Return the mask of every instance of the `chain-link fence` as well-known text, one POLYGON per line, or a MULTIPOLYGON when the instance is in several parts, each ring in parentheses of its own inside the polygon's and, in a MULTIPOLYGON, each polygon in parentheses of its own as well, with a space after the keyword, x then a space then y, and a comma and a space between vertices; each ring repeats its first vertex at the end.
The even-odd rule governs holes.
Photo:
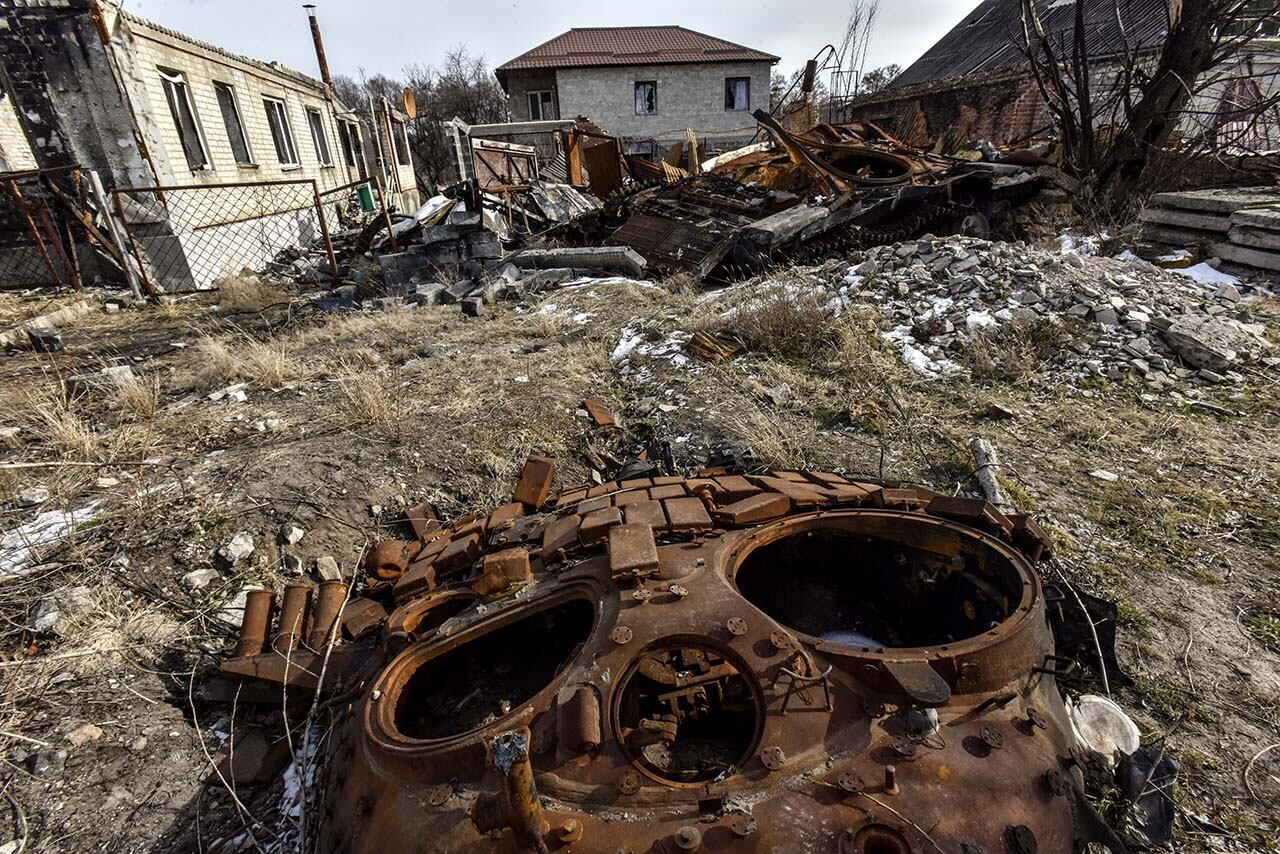
POLYGON ((302 281, 338 283, 338 271, 322 201, 315 180, 278 181, 114 189, 113 202, 130 248, 140 263, 145 281, 157 291, 181 292, 216 288, 229 279, 242 274, 275 273, 302 281))
POLYGON ((71 221, 62 207, 60 199, 76 199, 83 208, 86 191, 82 172, 76 166, 57 169, 0 173, 0 289, 18 289, 55 286, 81 287, 80 270, 71 221))
POLYGON ((363 232, 367 229, 385 227, 391 235, 390 210, 381 180, 375 176, 367 179, 361 179, 338 187, 323 191, 319 195, 326 218, 336 230, 363 232))

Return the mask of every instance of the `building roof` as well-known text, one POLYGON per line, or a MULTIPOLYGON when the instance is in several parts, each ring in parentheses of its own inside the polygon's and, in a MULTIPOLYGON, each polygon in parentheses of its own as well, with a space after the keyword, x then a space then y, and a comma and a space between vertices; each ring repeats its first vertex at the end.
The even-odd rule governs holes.
MULTIPOLYGON (((976 8, 893 81, 891 87, 896 88, 1022 64, 1025 60, 1020 47, 1024 36, 1020 0, 983 0, 976 8)), ((1085 0, 1085 22, 1091 51, 1097 56, 1118 55, 1126 42, 1132 46, 1150 45, 1162 37, 1167 25, 1166 0, 1085 0)), ((1041 20, 1051 40, 1070 36, 1074 29, 1075 0, 1036 0, 1041 20)))
POLYGON ((494 71, 503 83, 509 72, 525 70, 549 70, 557 68, 722 62, 777 62, 780 57, 678 26, 639 26, 627 27, 574 28, 497 67, 494 71))
POLYGON ((323 81, 275 61, 268 62, 259 60, 233 52, 146 19, 121 8, 118 13, 132 28, 141 27, 190 44, 202 49, 259 69, 264 72, 285 78, 323 94, 326 90, 323 81))

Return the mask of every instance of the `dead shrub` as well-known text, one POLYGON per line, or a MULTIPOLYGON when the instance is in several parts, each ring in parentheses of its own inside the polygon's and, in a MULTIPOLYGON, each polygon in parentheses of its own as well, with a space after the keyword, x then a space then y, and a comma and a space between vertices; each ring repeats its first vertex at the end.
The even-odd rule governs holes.
POLYGON ((973 376, 980 379, 1024 380, 1038 373, 1065 345, 1070 336, 1063 323, 1053 318, 1039 318, 1032 322, 1012 323, 977 331, 968 342, 965 353, 973 376))
POLYGON ((224 314, 260 311, 270 305, 288 301, 289 297, 276 285, 261 280, 254 276, 231 276, 219 288, 218 301, 218 310, 224 314))
POLYGON ((690 274, 686 272, 677 272, 665 277, 658 283, 669 292, 676 295, 689 295, 701 293, 702 288, 700 282, 690 274))
POLYGON ((844 331, 838 307, 832 304, 831 296, 821 288, 778 284, 769 284, 753 292, 750 298, 724 318, 719 331, 735 336, 749 351, 780 358, 806 361, 833 356, 841 343, 844 331))
POLYGON ((301 361, 290 352, 285 342, 272 340, 258 341, 250 338, 230 339, 205 337, 197 344, 196 351, 199 364, 196 370, 196 383, 205 388, 216 388, 239 381, 252 381, 267 387, 278 387, 292 381, 308 378, 309 373, 301 361))

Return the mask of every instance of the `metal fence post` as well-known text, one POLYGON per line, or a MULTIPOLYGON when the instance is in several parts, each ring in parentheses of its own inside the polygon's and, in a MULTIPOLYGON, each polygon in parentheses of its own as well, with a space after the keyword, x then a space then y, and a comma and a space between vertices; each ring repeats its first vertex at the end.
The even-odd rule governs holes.
POLYGON ((392 223, 389 214, 386 195, 382 182, 379 176, 375 174, 373 178, 376 188, 378 192, 379 202, 382 208, 382 214, 388 233, 391 248, 393 253, 399 253, 398 244, 392 227, 392 223))
MULTIPOLYGON (((119 222, 112 216, 106 198, 105 191, 96 170, 86 170, 93 195, 106 222, 114 243, 120 255, 125 275, 135 299, 142 299, 142 293, 139 284, 139 274, 145 277, 145 269, 139 254, 130 255, 119 232, 123 229, 128 233, 118 195, 115 197, 116 205, 120 218, 119 222), (135 261, 139 267, 136 272, 132 266, 135 261)), ((148 294, 153 292, 148 284, 148 294)), ((136 243, 134 247, 136 254, 136 243)))
POLYGON ((332 275, 334 288, 340 286, 341 282, 337 263, 317 183, 314 178, 310 182, 312 188, 315 207, 324 241, 332 275))

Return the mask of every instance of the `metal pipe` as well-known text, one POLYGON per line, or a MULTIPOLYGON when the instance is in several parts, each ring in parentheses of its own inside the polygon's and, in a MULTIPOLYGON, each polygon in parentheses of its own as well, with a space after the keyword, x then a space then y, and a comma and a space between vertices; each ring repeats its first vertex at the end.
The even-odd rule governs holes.
POLYGON ((380 176, 374 175, 373 178, 378 193, 379 203, 381 205, 384 223, 388 231, 392 253, 398 253, 398 243, 393 231, 392 224, 389 214, 385 191, 380 176))
POLYGON ((334 288, 341 285, 339 270, 324 212, 317 183, 313 178, 311 182, 315 206, 332 274, 334 288))
POLYGON ((272 647, 277 653, 286 654, 294 651, 305 636, 312 586, 304 583, 296 583, 285 586, 280 612, 277 631, 272 641, 272 647))
POLYGON ((239 638, 235 650, 235 657, 239 658, 260 654, 266 650, 267 633, 274 606, 276 595, 272 589, 256 589, 248 592, 246 598, 239 638))
MULTIPOLYGON (((119 219, 112 223, 113 231, 122 254, 127 278, 136 298, 141 300, 142 296, 138 286, 138 279, 149 296, 154 297, 158 296, 158 290, 147 273, 141 250, 132 232, 128 227, 119 191, 114 191, 113 197, 119 219), (133 251, 132 257, 125 249, 123 243, 116 230, 122 230, 127 238, 133 251), (135 260, 137 264, 136 272, 133 267, 135 260)), ((96 172, 90 171, 91 180, 96 193, 102 188, 96 172)))
POLYGON ((543 816, 529 756, 529 729, 507 731, 495 737, 491 743, 491 755, 494 767, 501 776, 499 792, 482 794, 473 807, 472 822, 483 833, 510 827, 521 850, 540 852, 548 851, 544 837, 551 828, 543 816))
POLYGON ((307 12, 309 19, 311 31, 320 72, 321 79, 331 91, 333 83, 324 48, 321 33, 315 11, 315 4, 304 4, 303 7, 307 12))
POLYGON ((318 587, 314 607, 311 627, 308 638, 308 646, 314 651, 319 651, 325 648, 329 643, 331 633, 336 627, 339 614, 346 598, 346 583, 342 581, 324 581, 318 587))

